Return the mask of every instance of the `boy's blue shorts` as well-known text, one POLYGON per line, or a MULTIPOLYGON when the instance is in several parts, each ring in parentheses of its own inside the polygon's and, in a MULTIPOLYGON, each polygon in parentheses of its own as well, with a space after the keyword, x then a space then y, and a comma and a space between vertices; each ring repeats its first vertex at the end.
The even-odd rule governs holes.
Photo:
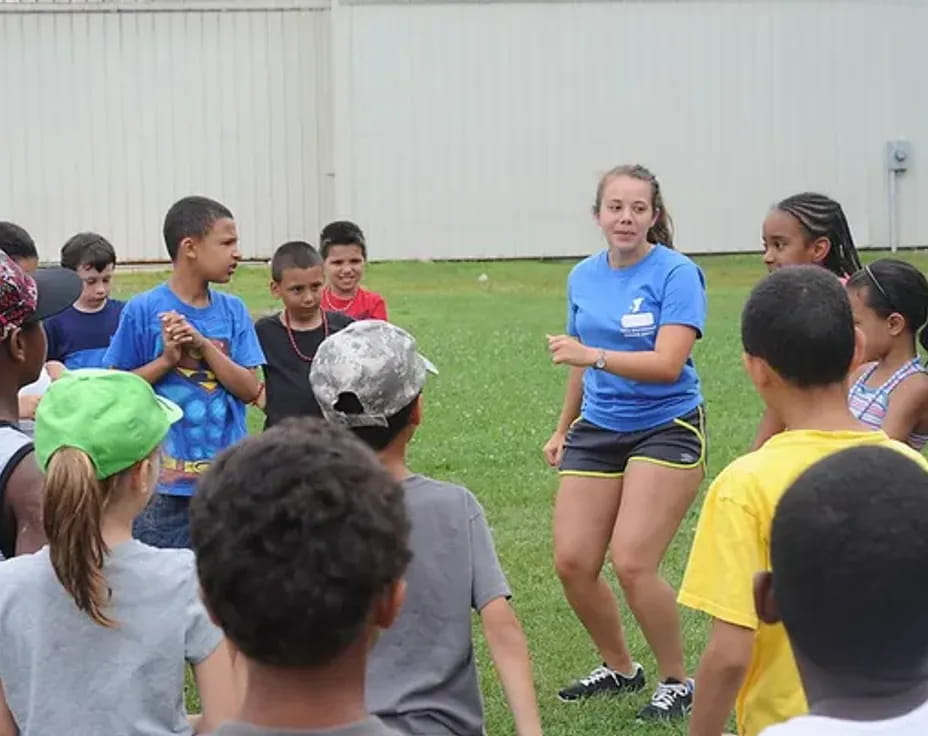
POLYGON ((145 544, 159 548, 191 548, 189 516, 190 497, 155 493, 148 505, 135 521, 133 528, 133 536, 145 544))

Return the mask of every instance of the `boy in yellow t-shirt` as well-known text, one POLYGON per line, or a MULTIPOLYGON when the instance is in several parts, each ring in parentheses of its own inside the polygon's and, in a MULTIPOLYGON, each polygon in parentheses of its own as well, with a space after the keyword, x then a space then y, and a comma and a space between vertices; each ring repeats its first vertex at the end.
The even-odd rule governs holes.
POLYGON ((682 604, 713 616, 712 632, 697 673, 690 736, 721 736, 734 704, 739 736, 756 736, 765 728, 808 710, 788 639, 782 625, 766 625, 757 619, 753 596, 753 577, 759 571, 770 570, 770 533, 773 515, 780 497, 801 473, 822 458, 850 447, 888 446, 926 466, 920 455, 880 431, 869 431, 852 416, 847 408, 846 379, 862 339, 855 329, 848 297, 837 277, 819 267, 799 266, 776 271, 755 287, 743 311, 741 328, 745 367, 767 407, 784 420, 788 430, 768 440, 760 449, 736 460, 720 474, 707 492, 679 598, 682 604))

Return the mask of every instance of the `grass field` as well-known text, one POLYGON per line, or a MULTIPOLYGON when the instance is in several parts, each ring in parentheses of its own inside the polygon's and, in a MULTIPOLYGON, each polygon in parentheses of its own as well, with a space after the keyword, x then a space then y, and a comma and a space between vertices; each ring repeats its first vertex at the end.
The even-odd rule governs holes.
MULTIPOLYGON (((494 262, 490 263, 376 263, 369 268, 365 284, 386 295, 392 320, 410 330, 441 373, 426 386, 424 424, 412 447, 411 466, 417 471, 469 486, 485 506, 503 565, 515 594, 514 603, 530 642, 542 717, 547 735, 580 734, 607 729, 609 733, 683 733, 682 726, 634 726, 634 713, 647 700, 647 694, 577 705, 560 704, 554 695, 559 686, 597 665, 596 653, 564 599, 551 562, 550 518, 557 476, 543 464, 540 449, 554 428, 561 402, 565 371, 549 364, 544 335, 564 331, 564 286, 570 262, 494 262), (477 282, 483 272, 490 278, 477 282)), ((758 256, 700 258, 709 286, 709 318, 705 338, 698 343, 695 357, 707 400, 710 444, 710 479, 750 444, 761 407, 740 365, 739 316, 748 290, 765 272, 758 256)), ((513 724, 480 634, 476 636, 489 735, 513 733, 513 724)), ((264 267, 241 268, 230 288, 245 299, 256 317, 274 310, 264 267)), ((664 563, 665 573, 675 586, 681 578, 700 505, 698 501, 689 513, 664 563)), ((704 641, 707 624, 700 615, 682 612, 688 664, 694 671, 704 641)), ((124 298, 165 278, 160 273, 124 273, 117 276, 117 293, 124 298)), ((644 664, 653 683, 654 662, 633 620, 626 612, 626 627, 633 654, 644 664)), ((928 256, 905 254, 925 271, 928 256)), ((251 416, 251 428, 259 427, 259 416, 251 416)))

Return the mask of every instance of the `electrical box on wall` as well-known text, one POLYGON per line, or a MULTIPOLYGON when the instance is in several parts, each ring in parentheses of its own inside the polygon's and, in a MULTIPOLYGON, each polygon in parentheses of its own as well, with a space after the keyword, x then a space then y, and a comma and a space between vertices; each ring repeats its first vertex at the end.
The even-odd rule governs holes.
POLYGON ((886 147, 886 160, 888 171, 903 171, 907 170, 911 156, 911 145, 909 141, 905 140, 892 140, 887 142, 886 147))

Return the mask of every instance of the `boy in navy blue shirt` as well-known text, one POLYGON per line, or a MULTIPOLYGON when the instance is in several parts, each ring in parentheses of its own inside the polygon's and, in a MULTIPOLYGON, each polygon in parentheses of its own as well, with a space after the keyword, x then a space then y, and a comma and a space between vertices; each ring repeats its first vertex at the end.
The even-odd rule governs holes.
POLYGON ((190 547, 188 506, 198 479, 218 453, 246 436, 246 404, 256 401, 261 388, 255 371, 266 362, 244 302, 236 296, 210 289, 210 283, 228 283, 240 259, 236 225, 229 209, 205 197, 188 197, 177 202, 166 214, 163 232, 167 249, 173 263, 173 273, 167 282, 132 298, 126 305, 104 360, 106 366, 136 372, 151 383, 157 393, 177 403, 184 411, 184 418, 172 426, 164 445, 161 473, 154 499, 136 523, 135 535, 143 542, 160 547, 190 547))
POLYGON ((83 283, 82 294, 72 306, 44 323, 48 344, 48 360, 58 361, 70 369, 103 367, 103 359, 111 338, 116 330, 124 302, 110 298, 111 282, 116 263, 115 249, 103 236, 90 232, 78 234, 69 239, 61 250, 61 266, 77 272, 83 283))

